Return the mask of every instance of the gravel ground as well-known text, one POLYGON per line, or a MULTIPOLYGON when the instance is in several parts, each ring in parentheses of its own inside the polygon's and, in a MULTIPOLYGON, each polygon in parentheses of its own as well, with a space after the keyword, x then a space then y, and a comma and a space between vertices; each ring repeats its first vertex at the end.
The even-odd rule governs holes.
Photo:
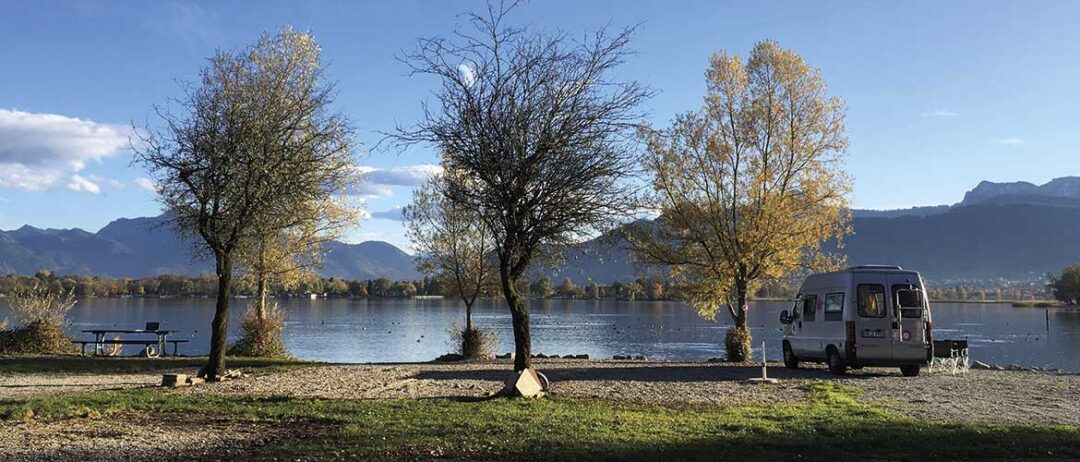
POLYGON ((56 422, 0 423, 0 461, 189 461, 232 460, 243 455, 252 448, 286 437, 294 437, 284 421, 276 424, 224 422, 203 416, 176 414, 166 418, 137 415, 122 415, 104 419, 74 419, 56 422))
MULTIPOLYGON (((927 374, 914 378, 901 377, 895 369, 868 369, 851 372, 839 381, 864 390, 863 399, 898 411, 939 421, 1001 423, 1061 423, 1080 426, 1080 375, 1060 375, 1051 373, 973 370, 964 375, 927 374)), ((578 399, 600 399, 652 404, 697 403, 764 404, 805 400, 801 384, 806 380, 837 379, 819 367, 810 366, 797 370, 787 370, 774 363, 770 368, 770 376, 782 379, 778 385, 751 385, 744 379, 760 376, 760 367, 692 362, 656 362, 561 360, 538 360, 535 365, 551 380, 554 395, 578 399)), ((282 373, 247 377, 240 380, 180 389, 187 393, 219 393, 229 395, 280 395, 334 399, 482 398, 499 391, 511 374, 509 361, 475 363, 356 365, 327 365, 302 368, 282 373)), ((162 372, 131 374, 32 374, 0 375, 0 400, 16 400, 55 394, 158 385, 162 372)))
POLYGON ((157 385, 161 383, 162 371, 153 373, 125 374, 71 374, 39 373, 0 375, 0 400, 21 400, 39 396, 46 396, 67 393, 126 388, 157 385))
MULTIPOLYGON (((840 379, 815 366, 792 371, 773 364, 768 373, 782 381, 774 385, 750 385, 745 379, 760 376, 760 367, 682 362, 539 360, 536 365, 551 381, 555 396, 577 399, 598 399, 652 404, 713 403, 732 405, 795 402, 807 399, 801 386, 808 380, 834 380, 864 390, 861 399, 907 414, 940 422, 1025 423, 1080 424, 1080 376, 1047 373, 973 370, 965 375, 925 374, 915 378, 901 377, 896 369, 869 369, 854 371, 840 379)), ((240 451, 281 437, 284 425, 221 422, 206 416, 177 414, 166 417, 131 415, 102 419, 75 419, 58 422, 0 423, 0 460, 229 460, 229 451, 240 451)), ((250 376, 240 380, 176 389, 180 393, 213 393, 229 395, 287 396, 332 399, 413 399, 438 397, 456 399, 482 398, 498 392, 511 374, 509 361, 443 364, 324 365, 301 368, 282 373, 250 376)), ((7 400, 82 391, 157 385, 161 373, 148 374, 27 374, 0 376, 0 399, 7 400)))
MULTIPOLYGON (((1044 373, 973 370, 964 375, 927 374, 914 378, 902 377, 896 369, 865 369, 851 372, 839 381, 864 391, 862 399, 905 413, 943 422, 1017 423, 1055 423, 1080 425, 1080 376, 1044 373)), ((760 404, 800 401, 806 398, 801 386, 805 380, 836 380, 821 367, 808 366, 798 370, 784 369, 777 364, 769 369, 770 376, 782 379, 776 386, 747 384, 746 379, 760 376, 760 367, 678 362, 558 361, 537 361, 537 368, 552 381, 552 393, 561 397, 663 404, 685 403, 760 404)), ((500 390, 510 374, 508 362, 487 363, 370 365, 331 365, 300 369, 281 374, 256 377, 186 389, 194 393, 210 392, 226 394, 281 395, 335 399, 367 399, 472 398, 488 396, 500 390)))

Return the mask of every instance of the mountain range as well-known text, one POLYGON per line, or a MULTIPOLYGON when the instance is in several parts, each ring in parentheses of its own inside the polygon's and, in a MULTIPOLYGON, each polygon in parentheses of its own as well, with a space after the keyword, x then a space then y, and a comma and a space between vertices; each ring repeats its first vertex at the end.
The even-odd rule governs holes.
MULTIPOLYGON (((1080 259, 1080 177, 1062 177, 1040 186, 1024 182, 1005 183, 981 182, 957 204, 894 210, 852 210, 854 233, 846 238, 843 250, 850 264, 897 264, 922 271, 924 275, 936 281, 1005 279, 1033 281, 1080 259)), ((212 272, 212 266, 207 259, 193 258, 189 245, 176 237, 159 216, 116 220, 94 233, 78 229, 39 229, 28 225, 11 231, 0 231, 0 274, 12 272, 30 274, 42 268, 61 274, 91 274, 112 277, 136 277, 160 274, 198 274, 212 272)), ((389 278, 399 280, 419 279, 413 257, 387 242, 371 241, 355 244, 329 242, 322 276, 355 279, 389 278)), ((580 283, 590 280, 602 283, 631 280, 644 270, 635 267, 623 241, 601 237, 564 248, 565 261, 555 270, 543 271, 557 280, 568 277, 580 283)))
MULTIPOLYGON (((190 244, 182 240, 168 227, 164 216, 127 219, 123 218, 111 222, 95 234, 79 229, 40 229, 27 225, 12 231, 0 231, 0 274, 13 273, 32 274, 41 268, 59 274, 88 274, 112 277, 140 277, 161 274, 178 274, 195 275, 214 272, 211 260, 193 256, 190 244)), ((351 244, 333 241, 327 244, 323 268, 319 271, 323 276, 353 279, 373 279, 384 277, 396 280, 413 280, 421 277, 415 267, 413 257, 389 243, 378 241, 369 241, 358 244, 351 244)))

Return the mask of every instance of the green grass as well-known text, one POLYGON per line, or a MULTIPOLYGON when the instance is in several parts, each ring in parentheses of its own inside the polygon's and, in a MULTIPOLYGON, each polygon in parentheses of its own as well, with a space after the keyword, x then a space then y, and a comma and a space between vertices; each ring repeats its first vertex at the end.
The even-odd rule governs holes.
POLYGON ((831 382, 807 383, 809 402, 795 404, 732 407, 716 405, 650 406, 552 398, 534 401, 499 399, 470 402, 447 400, 363 401, 238 397, 181 393, 159 389, 139 389, 42 398, 19 402, 0 402, 0 415, 7 419, 62 419, 80 417, 101 418, 124 413, 149 413, 165 420, 174 413, 194 413, 268 425, 289 425, 293 438, 251 451, 252 460, 425 460, 433 458, 493 460, 780 460, 830 460, 863 459, 924 461, 930 459, 1052 459, 1080 457, 1080 434, 1075 426, 1004 426, 934 423, 893 413, 857 400, 857 391, 831 382))
MULTIPOLYGON (((203 366, 207 361, 207 357, 160 357, 156 358, 134 357, 104 357, 69 355, 29 355, 25 356, 0 356, 0 374, 41 373, 93 373, 97 374, 150 372, 178 368, 203 366)), ((229 357, 226 361, 226 368, 258 369, 267 372, 284 370, 309 365, 314 363, 291 360, 229 357)))

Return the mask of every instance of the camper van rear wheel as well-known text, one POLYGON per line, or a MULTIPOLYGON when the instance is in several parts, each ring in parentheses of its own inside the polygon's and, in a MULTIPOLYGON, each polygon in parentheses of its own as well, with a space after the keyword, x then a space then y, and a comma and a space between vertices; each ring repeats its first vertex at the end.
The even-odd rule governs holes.
POLYGON ((835 347, 829 345, 827 352, 827 362, 830 373, 837 375, 845 375, 847 367, 844 363, 835 347))
POLYGON ((908 377, 914 377, 919 375, 921 369, 919 365, 907 365, 899 367, 903 376, 908 377))
POLYGON ((790 345, 786 340, 783 344, 783 357, 784 363, 786 368, 794 369, 798 368, 799 363, 797 358, 794 354, 790 345))

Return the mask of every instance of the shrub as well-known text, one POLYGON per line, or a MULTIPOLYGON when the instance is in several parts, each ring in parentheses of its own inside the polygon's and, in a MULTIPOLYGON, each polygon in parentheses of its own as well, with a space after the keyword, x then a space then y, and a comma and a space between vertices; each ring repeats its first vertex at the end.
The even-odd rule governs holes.
POLYGON ((275 303, 266 310, 264 316, 259 316, 259 310, 255 307, 249 307, 246 312, 241 324, 241 337, 229 351, 230 355, 253 357, 278 358, 286 358, 290 357, 283 341, 284 314, 275 303))
POLYGON ((744 362, 750 360, 751 352, 751 335, 748 327, 734 326, 726 332, 725 341, 726 356, 728 361, 737 362, 744 362))
POLYGON ((1049 282, 1048 289, 1052 291, 1054 297, 1058 300, 1071 305, 1080 304, 1080 263, 1070 265, 1063 269, 1060 276, 1048 275, 1049 282))
POLYGON ((76 303, 73 291, 53 292, 43 287, 36 286, 15 292, 10 298, 10 310, 20 327, 8 330, 6 320, 0 328, 0 352, 12 354, 33 354, 70 353, 76 350, 64 328, 66 314, 76 303))
POLYGON ((469 329, 461 326, 455 323, 450 329, 451 340, 456 352, 461 355, 464 359, 477 359, 490 357, 499 340, 497 333, 493 331, 476 328, 469 329))

